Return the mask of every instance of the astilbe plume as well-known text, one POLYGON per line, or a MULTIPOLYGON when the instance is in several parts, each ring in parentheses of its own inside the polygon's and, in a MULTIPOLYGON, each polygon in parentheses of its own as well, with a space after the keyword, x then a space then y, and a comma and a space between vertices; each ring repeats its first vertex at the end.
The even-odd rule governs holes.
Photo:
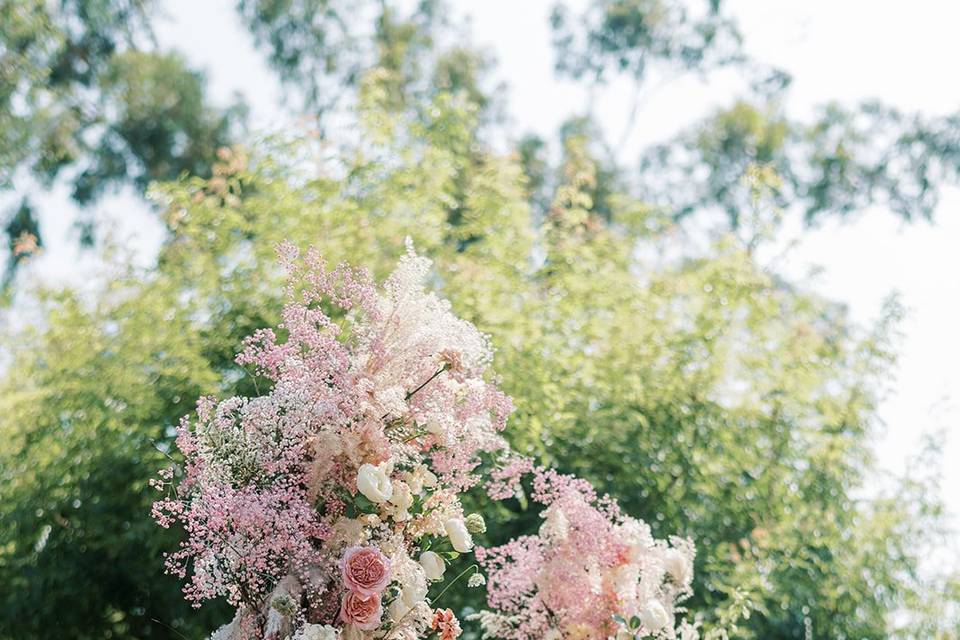
MULTIPOLYGON (((437 615, 427 603, 428 582, 442 579, 445 559, 472 550, 472 539, 458 494, 479 482, 481 460, 507 450, 501 434, 513 405, 492 381, 490 341, 471 324, 453 316, 447 303, 424 289, 431 263, 409 251, 380 289, 366 272, 341 265, 331 270, 314 250, 302 257, 289 243, 280 248, 281 261, 290 273, 279 331, 264 329, 249 337, 236 361, 267 382, 270 390, 256 398, 200 399, 195 420, 183 419, 176 442, 185 460, 182 477, 175 484, 173 469, 163 470, 154 486, 167 495, 154 504, 154 515, 160 526, 182 525, 187 539, 165 559, 169 571, 188 580, 184 595, 196 605, 223 596, 238 610, 234 620, 214 635, 224 639, 257 638, 417 638, 428 632, 437 615)), ((459 635, 459 623, 447 616, 441 620, 446 637, 459 635)))
POLYGON ((519 491, 521 475, 531 469, 533 500, 543 506, 544 521, 537 535, 520 537, 494 549, 477 548, 475 556, 488 573, 488 610, 476 615, 484 631, 484 637, 511 640, 597 640, 653 637, 690 639, 698 637, 694 626, 677 622, 678 603, 690 594, 694 549, 691 541, 674 537, 668 542, 654 539, 648 524, 622 514, 616 502, 605 496, 598 496, 590 484, 583 480, 516 460, 510 466, 513 477, 495 476, 489 486, 497 497, 502 497, 509 486, 519 491))

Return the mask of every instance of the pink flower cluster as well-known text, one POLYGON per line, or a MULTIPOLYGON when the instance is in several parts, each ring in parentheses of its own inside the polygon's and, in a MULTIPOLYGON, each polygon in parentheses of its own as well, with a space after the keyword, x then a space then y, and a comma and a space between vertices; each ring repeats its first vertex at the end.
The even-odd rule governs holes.
MULTIPOLYGON (((511 401, 490 382, 492 353, 488 338, 450 312, 449 304, 424 289, 431 263, 409 251, 381 288, 365 272, 341 265, 331 270, 313 250, 302 257, 290 244, 279 250, 289 276, 281 326, 256 332, 246 342, 236 362, 262 381, 266 392, 256 397, 204 398, 198 403, 196 419, 182 421, 177 442, 185 461, 178 483, 169 468, 152 485, 167 494, 154 505, 153 515, 161 526, 182 525, 187 539, 167 557, 168 571, 189 580, 184 594, 198 606, 204 600, 223 596, 238 609, 234 620, 214 635, 218 640, 346 637, 412 640, 426 634, 434 620, 429 595, 430 582, 443 580, 445 559, 472 550, 471 526, 477 527, 477 517, 464 514, 458 495, 479 481, 481 459, 507 450, 501 432, 512 409, 511 401)), ((444 638, 457 637, 460 623, 444 618, 444 638)))
MULTIPOLYGON (((486 637, 507 640, 590 640, 695 637, 692 626, 677 623, 678 602, 689 593, 694 549, 687 540, 657 541, 645 524, 622 514, 614 500, 598 495, 588 482, 538 467, 509 450, 501 434, 513 405, 491 380, 492 349, 487 338, 423 286, 431 264, 410 250, 380 288, 366 272, 341 265, 331 270, 313 250, 302 257, 290 244, 279 250, 289 276, 281 325, 250 335, 236 360, 265 391, 255 397, 202 398, 194 420, 183 419, 176 442, 185 462, 181 470, 163 469, 151 486, 164 494, 152 510, 160 527, 181 526, 187 535, 179 548, 166 556, 167 570, 187 580, 185 596, 196 605, 223 596, 236 608, 235 618, 213 635, 213 640, 414 640, 427 637, 455 640, 463 631, 452 609, 435 608, 443 587, 431 598, 431 585, 445 580, 447 560, 474 551, 473 535, 486 530, 481 514, 466 514, 459 496, 482 480, 491 499, 506 499, 526 492, 543 507, 544 522, 537 535, 522 537, 497 548, 475 550, 488 573, 488 610, 478 615, 486 637)), ((484 575, 475 573, 466 583, 473 588, 485 583, 484 575)))
POLYGON ((488 610, 478 615, 486 636, 511 640, 558 640, 562 639, 597 640, 652 637, 685 639, 697 637, 695 629, 685 623, 676 625, 677 603, 690 593, 694 550, 691 542, 673 537, 669 543, 654 539, 646 523, 623 515, 615 501, 598 495, 587 481, 541 468, 532 469, 532 498, 543 506, 543 522, 538 535, 522 537, 492 549, 476 549, 477 559, 488 572, 488 610))

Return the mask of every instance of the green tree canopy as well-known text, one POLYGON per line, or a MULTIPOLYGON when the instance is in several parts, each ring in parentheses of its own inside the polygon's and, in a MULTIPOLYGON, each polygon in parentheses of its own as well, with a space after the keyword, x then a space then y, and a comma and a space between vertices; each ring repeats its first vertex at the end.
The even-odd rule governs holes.
MULTIPOLYGON (((751 163, 768 164, 782 173, 782 203, 803 212, 810 223, 825 213, 846 215, 880 203, 907 219, 930 218, 943 184, 957 182, 956 116, 922 117, 872 103, 855 108, 827 104, 814 122, 797 122, 787 117, 789 75, 745 56, 738 20, 721 0, 591 0, 580 14, 559 1, 551 16, 558 75, 594 85, 621 76, 642 87, 651 78, 690 73, 705 77, 719 68, 736 69, 761 96, 747 96, 675 139, 645 150, 636 168, 607 162, 603 168, 632 186, 628 191, 680 218, 719 206, 736 227, 745 192, 738 180, 751 163), (776 140, 760 139, 779 129, 776 140)), ((3 0, 0 33, 0 187, 9 203, 4 220, 11 267, 36 251, 42 214, 30 192, 67 181, 77 204, 89 206, 109 187, 128 183, 142 191, 151 180, 173 179, 182 172, 208 177, 216 149, 238 139, 244 107, 215 108, 205 95, 202 76, 176 54, 159 49, 153 39, 154 0, 66 0, 53 4, 37 0, 3 0)), ((373 67, 392 78, 386 89, 393 110, 422 110, 440 92, 465 96, 484 114, 479 123, 496 123, 505 113, 500 89, 491 82, 491 56, 471 45, 468 31, 443 0, 345 2, 326 0, 237 0, 237 13, 291 94, 291 110, 326 115, 355 107, 359 80, 373 67)), ((94 216, 81 219, 83 243, 92 244, 94 216)))
POLYGON ((639 174, 640 190, 651 201, 663 205, 674 217, 681 218, 712 208, 719 208, 728 216, 733 227, 740 225, 740 215, 750 203, 750 187, 742 180, 752 166, 771 167, 781 179, 774 191, 778 206, 799 208, 809 224, 820 220, 825 214, 852 215, 878 204, 907 220, 931 219, 939 201, 940 185, 956 182, 960 174, 960 139, 957 134, 959 122, 957 115, 935 118, 910 115, 872 101, 850 110, 838 104, 824 105, 813 122, 794 121, 785 114, 780 99, 757 105, 743 100, 719 111, 675 138, 647 151, 641 161, 639 174))
MULTIPOLYGON (((179 55, 158 51, 153 44, 149 18, 154 2, 141 0, 64 0, 55 4, 40 0, 3 0, 0 4, 0 158, 0 192, 10 189, 18 202, 5 223, 11 245, 25 233, 40 238, 38 216, 29 193, 38 185, 49 188, 59 178, 71 184, 72 198, 80 205, 89 205, 110 186, 131 183, 142 191, 150 181, 174 179, 183 172, 208 177, 217 148, 229 142, 244 109, 238 105, 222 111, 208 104, 202 75, 190 69, 179 55)), ((10 253, 11 267, 27 254, 10 253)), ((83 235, 90 241, 90 230, 83 235)))
MULTIPOLYGON (((527 136, 505 154, 492 151, 498 102, 489 85, 489 58, 473 48, 439 3, 240 0, 238 13, 303 107, 319 114, 338 108, 351 127, 331 127, 317 139, 295 134, 228 146, 239 112, 209 107, 200 76, 150 42, 148 2, 0 2, 0 171, 6 187, 68 179, 78 202, 91 202, 109 185, 126 182, 148 190, 168 233, 155 266, 136 271, 115 247, 100 247, 113 266, 91 293, 60 289, 30 292, 36 323, 5 330, 0 398, 0 638, 43 638, 55 632, 73 638, 199 637, 224 619, 218 607, 189 611, 174 580, 161 575, 161 554, 178 536, 153 527, 147 481, 171 452, 172 427, 201 393, 256 393, 255 381, 232 361, 243 337, 278 320, 280 294, 273 250, 281 239, 316 245, 328 259, 366 265, 383 277, 409 237, 436 263, 435 285, 463 315, 492 335, 505 390, 517 401, 510 436, 516 447, 588 478, 663 534, 691 534, 698 542, 696 597, 689 604, 709 631, 736 624, 742 638, 956 638, 956 579, 922 570, 924 553, 941 540, 946 525, 928 475, 890 481, 887 492, 871 496, 864 488, 878 476, 869 448, 894 355, 899 307, 891 301, 873 327, 857 326, 843 309, 759 261, 755 250, 779 215, 798 208, 811 220, 880 203, 909 219, 930 216, 940 184, 957 178, 956 117, 922 118, 879 105, 826 107, 811 124, 789 116, 784 77, 644 154, 637 172, 612 160, 596 122, 573 115, 553 141, 527 136), (687 240, 691 217, 710 208, 725 212, 730 224, 713 230, 706 248, 687 240)), ((562 73, 596 83, 619 73, 642 83, 653 68, 701 74, 722 65, 748 71, 735 22, 716 1, 688 10, 675 1, 593 1, 581 20, 560 7, 554 17, 562 73)), ((539 517, 519 501, 508 501, 488 535, 492 544, 535 524, 539 517)), ((12 254, 24 233, 36 236, 37 217, 29 200, 18 197, 7 226, 12 254)), ((477 593, 464 590, 453 601, 476 608, 477 593)))
POLYGON ((583 13, 575 14, 565 2, 555 4, 551 19, 557 56, 557 72, 577 78, 587 78, 599 81, 617 73, 625 73, 638 82, 643 82, 651 71, 677 70, 705 72, 718 67, 746 62, 741 50, 742 38, 736 21, 722 11, 723 0, 711 0, 688 3, 675 0, 591 0, 583 13))

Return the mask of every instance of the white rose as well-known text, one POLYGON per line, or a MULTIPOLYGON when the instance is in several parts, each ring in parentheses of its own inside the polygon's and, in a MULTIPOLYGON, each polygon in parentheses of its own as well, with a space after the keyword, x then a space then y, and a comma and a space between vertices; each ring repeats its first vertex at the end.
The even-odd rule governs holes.
POLYGON ((442 580, 445 572, 445 563, 439 554, 432 551, 426 551, 419 556, 419 563, 423 569, 427 579, 433 581, 442 580))
POLYGON ((679 551, 675 549, 668 549, 664 556, 664 564, 667 571, 678 585, 685 585, 690 579, 692 571, 687 557, 679 551))
POLYGON ((358 490, 373 503, 383 503, 389 500, 393 493, 393 489, 391 481, 388 474, 384 471, 384 465, 376 466, 369 464, 363 464, 358 471, 357 484, 358 490))
POLYGON ((409 521, 412 517, 408 510, 413 505, 413 498, 407 483, 401 480, 397 480, 393 482, 393 490, 390 499, 390 504, 388 512, 395 522, 402 522, 409 521))
POLYGON ((404 474, 404 479, 407 483, 413 495, 420 495, 427 488, 436 486, 438 480, 436 476, 431 472, 427 466, 421 464, 416 466, 413 470, 404 474))
POLYGON ((617 632, 616 640, 636 640, 636 636, 634 633, 627 630, 622 629, 617 632))
POLYGON ((661 603, 657 600, 650 600, 638 615, 644 628, 652 633, 659 631, 669 623, 669 615, 661 603))
POLYGON ((335 640, 339 637, 339 633, 335 628, 328 625, 310 624, 306 624, 301 630, 297 637, 303 640, 335 640))
POLYGON ((562 632, 554 628, 547 631, 544 637, 544 640, 562 640, 563 636, 562 632))
POLYGON ((473 547, 473 540, 463 520, 459 518, 450 518, 444 524, 444 529, 452 544, 455 550, 462 553, 469 552, 473 547))
POLYGON ((412 494, 419 495, 422 493, 423 489, 422 479, 414 473, 406 472, 403 476, 404 480, 407 484, 412 494))

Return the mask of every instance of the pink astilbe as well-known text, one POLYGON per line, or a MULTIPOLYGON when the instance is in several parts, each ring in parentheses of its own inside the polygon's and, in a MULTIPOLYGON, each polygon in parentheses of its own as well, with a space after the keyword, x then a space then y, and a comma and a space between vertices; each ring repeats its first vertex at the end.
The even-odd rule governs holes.
POLYGON ((513 454, 503 457, 499 466, 491 471, 487 480, 485 488, 489 497, 494 500, 504 500, 518 495, 521 491, 521 480, 523 476, 532 472, 534 468, 533 460, 526 457, 513 454))

